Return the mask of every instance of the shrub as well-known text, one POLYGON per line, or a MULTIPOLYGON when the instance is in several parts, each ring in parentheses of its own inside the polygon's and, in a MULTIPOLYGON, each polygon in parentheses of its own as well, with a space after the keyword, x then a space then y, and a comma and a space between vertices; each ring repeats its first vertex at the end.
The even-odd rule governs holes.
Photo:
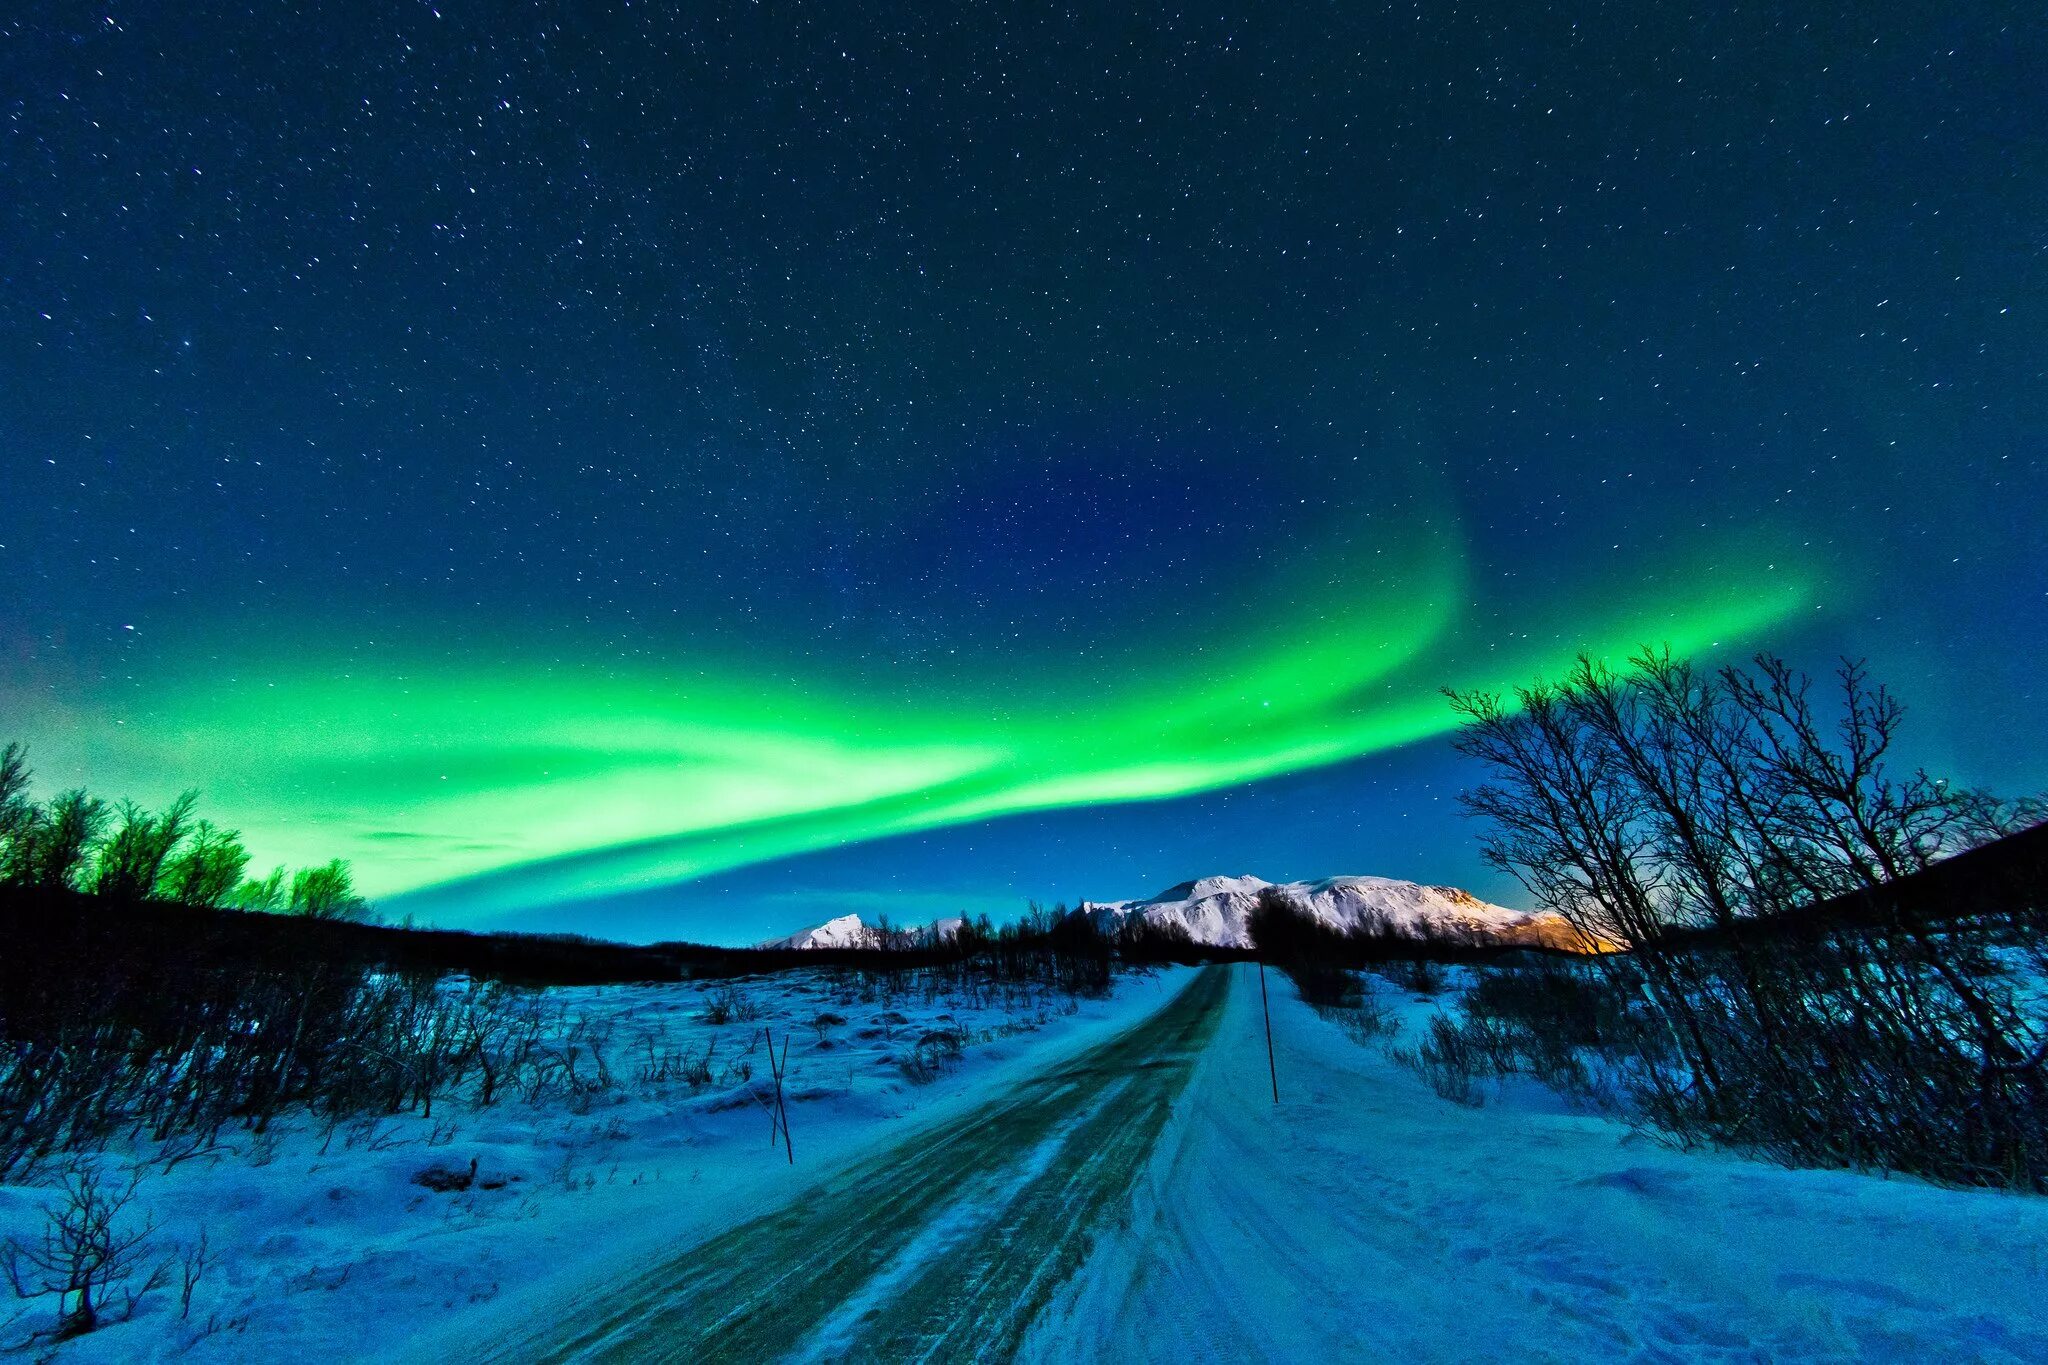
POLYGON ((212 907, 225 905, 241 882, 249 859, 237 831, 220 829, 209 820, 198 820, 184 846, 169 858, 155 887, 160 897, 188 905, 212 907))
POLYGON ((1432 1018, 1428 1030, 1414 1049, 1397 1048, 1390 1054, 1396 1062, 1417 1073, 1440 1098, 1478 1108, 1484 1101, 1475 1081, 1486 1072, 1483 1058, 1467 1036, 1451 1018, 1440 1014, 1432 1018))
POLYGON ((58 1322, 52 1335, 61 1341, 94 1330, 115 1290, 126 1290, 126 1312, 131 1315, 142 1297, 165 1284, 169 1263, 155 1267, 136 1289, 129 1284, 149 1257, 155 1223, 146 1219, 139 1226, 125 1216, 138 1188, 139 1170, 124 1184, 111 1183, 92 1165, 78 1165, 65 1172, 58 1201, 47 1208, 44 1229, 39 1239, 26 1242, 10 1237, 0 1250, 0 1269, 18 1298, 56 1297, 58 1322))
POLYGON ((1379 969, 1384 977, 1403 990, 1422 996, 1434 996, 1444 987, 1445 975, 1442 965, 1423 955, 1392 960, 1379 969))
POLYGON ((39 900, 17 898, 0 907, 0 930, 37 949, 0 958, 0 1179, 128 1130, 195 1152, 207 1151, 230 1124, 262 1131, 287 1106, 307 1105, 333 1128, 357 1116, 431 1111, 450 1092, 487 1106, 508 1092, 532 1103, 555 1095, 586 1096, 611 1084, 605 1032, 549 1006, 536 994, 491 983, 448 984, 433 970, 394 971, 298 952, 291 936, 217 942, 185 918, 150 936, 147 916, 98 914, 88 902, 69 915, 47 914, 39 900))
POLYGON ((898 1059, 899 1070, 913 1084, 929 1084, 964 1054, 964 1036, 955 1029, 926 1031, 908 1053, 898 1059))
POLYGON ((1355 973, 1324 963, 1296 960, 1284 964, 1283 969, 1294 982, 1303 1001, 1320 1011, 1358 1008, 1365 993, 1355 973))
POLYGON ((1354 1005, 1334 1011, 1334 1016, 1339 1025, 1356 1043, 1367 1045, 1392 1038, 1399 1033, 1399 1024, 1376 994, 1369 990, 1361 990, 1357 1001, 1354 1005))
POLYGON ((750 1017, 746 1012, 749 1008, 748 1003, 736 986, 726 982, 708 993, 700 1017, 704 1023, 722 1026, 744 1017, 750 1017))

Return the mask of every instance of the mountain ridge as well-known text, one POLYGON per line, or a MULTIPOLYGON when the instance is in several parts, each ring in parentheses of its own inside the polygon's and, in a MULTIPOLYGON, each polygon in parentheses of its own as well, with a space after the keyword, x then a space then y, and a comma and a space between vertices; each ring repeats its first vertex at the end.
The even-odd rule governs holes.
POLYGON ((1557 915, 1519 911, 1487 902, 1462 889, 1375 876, 1339 876, 1275 884, 1253 875, 1203 877, 1175 885, 1149 898, 1083 903, 1078 910, 1110 930, 1133 916, 1164 928, 1184 928, 1197 943, 1224 948, 1250 948, 1249 916, 1261 893, 1278 889, 1311 917, 1338 930, 1381 929, 1410 937, 1457 932, 1483 942, 1561 945, 1574 940, 1568 925, 1557 915))
MULTIPOLYGON (((1250 948, 1249 916, 1261 893, 1276 887, 1312 918, 1339 930, 1378 929, 1412 937, 1451 933, 1482 942, 1568 947, 1578 939, 1559 915, 1521 911, 1487 902, 1460 888, 1374 876, 1339 876, 1276 884, 1253 875, 1213 875, 1180 882, 1152 896, 1113 901, 1082 901, 1074 912, 1111 932, 1133 917, 1163 928, 1182 928, 1197 945, 1236 949, 1250 948)), ((881 930, 852 912, 759 944, 772 949, 843 949, 881 946, 881 930)), ((913 932, 931 932, 943 939, 957 932, 962 920, 947 917, 913 932)))

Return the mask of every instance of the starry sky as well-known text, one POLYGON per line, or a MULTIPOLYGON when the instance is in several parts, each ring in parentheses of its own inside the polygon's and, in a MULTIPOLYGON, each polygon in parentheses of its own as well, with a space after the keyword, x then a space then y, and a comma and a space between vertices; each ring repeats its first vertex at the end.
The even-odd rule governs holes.
POLYGON ((24 4, 0 20, 0 722, 30 744, 42 781, 158 801, 191 784, 265 865, 347 856, 384 913, 449 924, 743 942, 852 909, 898 919, 1146 893, 1194 875, 1384 873, 1516 896, 1479 866, 1440 687, 1502 686, 1652 640, 1717 659, 1771 647, 1812 668, 1860 655, 1914 705, 1911 759, 2014 791, 2048 786, 2048 555, 2048 27, 2036 6, 1529 4, 1214 6, 546 3, 24 4))

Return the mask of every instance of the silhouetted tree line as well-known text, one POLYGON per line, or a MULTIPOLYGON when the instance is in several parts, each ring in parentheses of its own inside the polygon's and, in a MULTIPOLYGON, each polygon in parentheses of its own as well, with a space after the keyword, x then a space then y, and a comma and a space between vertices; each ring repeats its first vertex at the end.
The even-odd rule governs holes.
POLYGON ((1858 664, 1844 664, 1826 692, 1776 658, 1708 672, 1663 652, 1645 652, 1619 671, 1583 658, 1563 681, 1502 696, 1473 692, 1452 697, 1466 723, 1457 744, 1492 773, 1466 804, 1489 823, 1484 855, 1589 938, 1625 950, 1584 963, 1539 960, 1509 973, 1483 973, 1460 1027, 1447 1024, 1423 1044, 1458 1068, 1523 1069, 1612 1098, 1675 1136, 1736 1145, 1794 1163, 1903 1170, 1954 1183, 2048 1188, 2048 1022, 2029 1001, 2048 965, 2048 865, 2041 832, 2009 838, 2043 819, 2041 802, 2000 800, 1890 763, 1904 708, 1858 664), (1943 861, 1997 840, 1973 860, 1943 861))
MULTIPOLYGON (((361 1115, 428 1111, 450 1092, 486 1106, 507 1093, 533 1099, 609 1084, 600 1040, 575 1038, 574 1021, 550 1019, 545 995, 489 980, 451 977, 432 959, 468 948, 473 961, 500 947, 487 938, 143 901, 122 903, 63 889, 17 888, 0 904, 0 1107, 0 1181, 56 1153, 87 1149, 121 1134, 204 1149, 230 1128, 260 1132, 283 1111, 300 1107, 332 1127, 361 1115)), ((545 965, 593 961, 589 944, 514 943, 545 965)))
POLYGON ((1305 959, 1354 969, 1421 959, 1444 963, 1485 961, 1525 949, 1502 942, 1477 929, 1458 924, 1423 921, 1411 927, 1399 926, 1385 913, 1367 906, 1351 926, 1340 926, 1311 915, 1281 887, 1263 888, 1248 916, 1247 927, 1259 957, 1278 964, 1305 959))
POLYGON ((1066 995, 1097 996, 1108 992, 1118 967, 1195 962, 1213 956, 1182 929, 1129 920, 1107 930, 1084 912, 1057 905, 1048 909, 1033 901, 1020 919, 997 925, 985 914, 965 920, 943 934, 930 927, 898 929, 882 916, 869 943, 860 947, 790 950, 735 950, 735 960, 763 969, 777 965, 832 966, 857 973, 914 974, 935 989, 972 989, 974 984, 1037 984, 1066 995))
POLYGON ((282 865, 260 879, 244 877, 250 859, 238 832, 195 817, 197 791, 187 791, 158 813, 126 800, 111 804, 76 787, 39 802, 27 795, 31 777, 24 746, 11 742, 0 750, 0 887, 85 892, 119 902, 157 900, 201 906, 290 913, 323 919, 356 920, 368 917, 369 904, 355 892, 349 865, 341 859, 289 873, 282 865))

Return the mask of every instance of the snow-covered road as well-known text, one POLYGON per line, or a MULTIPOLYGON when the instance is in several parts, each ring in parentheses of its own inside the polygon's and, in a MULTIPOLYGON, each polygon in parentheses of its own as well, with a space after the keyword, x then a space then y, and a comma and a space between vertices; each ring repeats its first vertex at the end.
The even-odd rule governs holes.
POLYGON ((933 1126, 821 1183, 786 1207, 662 1260, 568 1322, 542 1321, 492 1352, 505 1359, 580 1360, 953 1359, 1008 1359, 1041 1308, 1081 1264, 1101 1227, 1118 1213, 1218 1023, 1228 986, 1226 968, 1203 970, 1162 1008, 1111 1041, 1042 1070, 959 1118, 933 1126))

